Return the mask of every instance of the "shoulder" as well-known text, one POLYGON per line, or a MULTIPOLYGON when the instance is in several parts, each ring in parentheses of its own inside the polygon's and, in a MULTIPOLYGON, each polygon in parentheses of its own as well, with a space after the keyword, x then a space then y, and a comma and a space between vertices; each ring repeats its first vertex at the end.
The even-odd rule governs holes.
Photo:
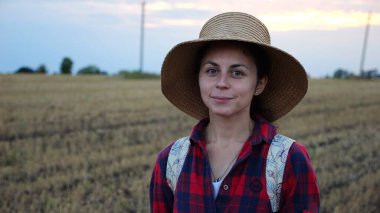
POLYGON ((285 168, 284 177, 282 185, 283 192, 281 195, 282 205, 284 209, 288 209, 290 211, 302 210, 304 213, 306 209, 310 209, 306 212, 319 212, 319 191, 317 181, 316 174, 311 163, 310 158, 305 146, 297 142, 294 142, 289 150, 289 152, 285 168))
POLYGON ((167 162, 170 151, 173 145, 176 141, 177 140, 171 142, 171 143, 161 150, 159 152, 157 156, 157 163, 162 163, 166 164, 166 162, 167 162))
POLYGON ((307 150, 305 146, 301 144, 297 141, 291 138, 281 134, 276 134, 271 141, 271 146, 274 145, 274 147, 279 146, 281 146, 283 148, 287 148, 289 149, 288 154, 288 160, 290 157, 292 161, 298 161, 298 160, 302 161, 306 159, 309 159, 309 154, 308 156, 307 150))
POLYGON ((311 178, 315 180, 315 173, 311 162, 310 157, 305 146, 297 142, 294 142, 291 147, 287 158, 286 167, 286 171, 287 175, 292 176, 299 177, 303 177, 307 179, 311 178))
POLYGON ((182 149, 183 142, 189 138, 187 137, 182 137, 184 138, 180 138, 173 141, 167 146, 161 150, 158 154, 156 164, 159 164, 162 170, 165 171, 166 171, 166 167, 169 157, 171 150, 172 152, 172 154, 179 154, 176 152, 178 152, 185 149, 185 148, 182 149))
POLYGON ((314 173, 310 160, 310 157, 305 146, 301 144, 293 139, 283 135, 277 134, 271 142, 271 148, 273 147, 274 150, 280 154, 276 155, 282 155, 284 160, 286 158, 285 175, 291 174, 296 176, 302 173, 314 173), (284 150, 288 153, 284 155, 284 150))
POLYGON ((310 157, 305 146, 301 144, 296 141, 295 141, 290 148, 288 157, 292 163, 305 163, 310 161, 310 157))
POLYGON ((154 167, 153 173, 160 174, 161 176, 165 176, 167 165, 169 153, 171 149, 171 148, 175 142, 176 141, 174 141, 160 151, 159 152, 157 156, 156 161, 154 167))

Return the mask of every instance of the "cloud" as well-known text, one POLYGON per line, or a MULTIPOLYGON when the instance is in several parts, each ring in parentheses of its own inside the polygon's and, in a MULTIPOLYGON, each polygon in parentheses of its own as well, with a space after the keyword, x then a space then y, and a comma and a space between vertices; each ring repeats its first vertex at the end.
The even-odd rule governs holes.
POLYGON ((288 1, 271 0, 267 1, 261 1, 241 0, 236 2, 232 5, 230 1, 216 0, 210 0, 176 1, 154 1, 148 2, 146 7, 151 19, 147 23, 147 27, 175 26, 180 27, 198 26, 201 27, 211 16, 228 11, 240 11, 250 13, 261 19, 268 27, 272 31, 307 30, 332 30, 349 27, 362 26, 366 24, 369 7, 373 11, 371 23, 374 25, 380 25, 380 7, 376 0, 363 1, 357 0, 345 1, 341 0, 329 1, 323 0, 308 2, 298 0, 288 1), (186 10, 195 13, 203 10, 203 14, 184 17, 186 14, 186 10), (181 13, 176 12, 174 11, 181 11, 181 13))
MULTIPOLYGON (((153 0, 151 1, 146 1, 146 27, 150 28, 169 27, 200 27, 211 17, 219 13, 229 11, 240 11, 249 13, 254 15, 263 21, 268 27, 272 31, 307 30, 311 29, 326 30, 331 30, 349 27, 361 26, 366 24, 368 9, 369 7, 373 11, 371 22, 374 25, 380 25, 380 4, 375 0, 362 1, 360 0, 352 0, 348 1, 342 0, 329 1, 325 0, 308 1, 294 0, 290 1, 268 0, 243 0, 237 1, 231 4, 231 1, 223 0, 177 0, 157 1, 153 0)), ((32 19, 40 19, 41 23, 46 18, 56 17, 62 22, 70 22, 76 26, 85 25, 115 27, 134 27, 139 25, 140 21, 141 5, 141 1, 111 0, 106 1, 100 0, 82 0, 78 1, 68 0, 58 0, 54 1, 38 0, 37 4, 23 1, 15 1, 14 5, 31 11, 42 11, 42 14, 37 14, 34 18, 30 15, 32 19)))
POLYGON ((173 5, 173 4, 167 2, 161 1, 154 1, 156 2, 148 3, 146 6, 147 10, 156 11, 162 11, 171 10, 175 9, 173 5))
MULTIPOLYGON (((329 12, 311 9, 306 9, 308 10, 295 12, 273 13, 262 14, 257 17, 265 23, 269 30, 274 31, 306 30, 335 30, 350 27, 354 27, 363 26, 367 23, 368 13, 364 12, 328 11, 329 12)), ((198 18, 166 18, 160 17, 156 18, 152 18, 148 21, 146 26, 153 28, 168 26, 184 27, 195 26, 201 27, 211 16, 207 17, 198 18)), ((376 14, 372 14, 371 23, 373 25, 380 25, 380 13, 376 14)))
MULTIPOLYGON (((303 11, 288 13, 289 12, 277 14, 271 13, 259 16, 268 27, 270 29, 274 31, 306 30, 333 30, 350 27, 356 27, 365 25, 367 22, 368 13, 364 12, 348 12, 336 10, 337 11, 325 11, 310 9, 306 9, 308 10, 303 11)), ((371 23, 374 25, 380 25, 380 14, 372 15, 371 23)))
MULTIPOLYGON (((348 11, 363 11, 367 12, 371 10, 375 12, 380 12, 380 5, 378 0, 336 0, 332 1, 326 0, 315 0, 311 1, 297 0, 244 0, 234 1, 232 5, 230 0, 192 0, 191 2, 195 5, 200 5, 207 8, 211 11, 219 13, 219 12, 232 11, 239 11, 248 12, 252 14, 279 13, 287 12, 302 11, 306 9, 312 9, 326 11, 333 11, 337 10, 348 11)), ((188 1, 181 1, 184 2, 190 2, 188 1)))
POLYGON ((113 25, 113 26, 128 25, 135 23, 134 19, 140 19, 141 7, 139 2, 132 3, 131 1, 119 0, 109 0, 105 1, 99 0, 36 0, 32 1, 22 0, 13 0, 9 1, 1 2, 0 17, 0 25, 2 20, 6 20, 12 19, 18 22, 38 22, 42 23, 55 22, 63 22, 67 24, 78 26, 89 25, 102 25, 103 23, 113 25))
POLYGON ((152 11, 164 11, 180 9, 195 10, 208 10, 208 7, 203 4, 199 4, 195 2, 191 1, 177 1, 173 2, 167 1, 153 1, 150 3, 146 3, 146 6, 147 10, 152 11))

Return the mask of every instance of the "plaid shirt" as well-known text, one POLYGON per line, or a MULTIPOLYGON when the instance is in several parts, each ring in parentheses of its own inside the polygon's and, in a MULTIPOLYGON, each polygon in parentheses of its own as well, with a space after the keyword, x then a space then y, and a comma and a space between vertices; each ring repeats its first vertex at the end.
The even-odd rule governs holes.
MULTIPOLYGON (((247 140, 241 151, 235 164, 223 181, 216 199, 214 200, 210 162, 206 156, 206 143, 204 133, 209 120, 205 119, 199 122, 193 129, 190 139, 191 145, 179 178, 177 184, 174 195, 166 180, 166 168, 169 152, 173 143, 161 151, 156 162, 150 184, 150 202, 151 212, 211 212, 271 212, 270 200, 267 194, 265 176, 266 158, 272 138, 277 134, 275 127, 259 116, 255 116, 255 126, 252 134, 247 140)), ((304 146, 294 142, 289 151, 284 173, 280 202, 280 212, 298 212, 302 213, 319 212, 319 192, 314 171, 310 162, 309 156, 304 146)))

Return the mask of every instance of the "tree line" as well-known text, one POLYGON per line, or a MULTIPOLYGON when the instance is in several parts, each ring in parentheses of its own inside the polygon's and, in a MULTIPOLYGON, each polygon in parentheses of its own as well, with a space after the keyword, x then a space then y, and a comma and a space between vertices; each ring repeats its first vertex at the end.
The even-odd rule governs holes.
MULTIPOLYGON (((377 68, 370 69, 366 70, 362 70, 359 75, 356 74, 345 69, 340 68, 336 70, 335 70, 333 74, 332 78, 341 79, 350 79, 359 78, 376 79, 380 79, 380 74, 377 68)), ((326 78, 330 78, 328 75, 326 78)))
MULTIPOLYGON (((128 70, 120 70, 117 75, 123 78, 130 79, 153 79, 160 78, 160 75, 156 73, 152 73, 144 72, 133 70, 132 71, 128 70)), ((107 75, 109 74, 105 71, 100 70, 97 66, 93 65, 89 65, 87 66, 82 68, 78 70, 77 75, 107 75)), ((35 70, 29 67, 25 67, 25 66, 20 68, 16 71, 13 73, 18 74, 47 74, 48 72, 46 66, 42 64, 35 70)), ((73 73, 73 61, 68 57, 64 57, 60 65, 60 67, 59 74, 66 75, 72 75, 73 73)))
MULTIPOLYGON (((29 67, 22 67, 15 71, 16 74, 47 74, 48 72, 46 66, 42 64, 35 70, 29 67)), ((64 57, 60 65, 60 69, 59 73, 61 74, 70 75, 73 73, 73 60, 68 57, 64 57)), ((102 71, 97 67, 93 65, 89 65, 78 70, 77 74, 79 75, 84 74, 91 74, 108 75, 106 71, 102 71)))

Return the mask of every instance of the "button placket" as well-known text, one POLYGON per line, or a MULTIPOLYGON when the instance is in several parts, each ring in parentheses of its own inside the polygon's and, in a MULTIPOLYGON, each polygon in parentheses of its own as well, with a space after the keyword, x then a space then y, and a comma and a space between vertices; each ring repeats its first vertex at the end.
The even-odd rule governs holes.
POLYGON ((256 192, 260 192, 263 188, 263 184, 261 182, 260 178, 252 178, 250 183, 249 186, 252 191, 258 193, 256 192))
POLYGON ((227 191, 231 190, 232 183, 230 182, 232 181, 231 178, 226 177, 223 181, 221 187, 223 190, 223 191, 227 192, 227 191))
POLYGON ((228 184, 224 184, 223 187, 223 188, 226 192, 229 188, 228 184))

